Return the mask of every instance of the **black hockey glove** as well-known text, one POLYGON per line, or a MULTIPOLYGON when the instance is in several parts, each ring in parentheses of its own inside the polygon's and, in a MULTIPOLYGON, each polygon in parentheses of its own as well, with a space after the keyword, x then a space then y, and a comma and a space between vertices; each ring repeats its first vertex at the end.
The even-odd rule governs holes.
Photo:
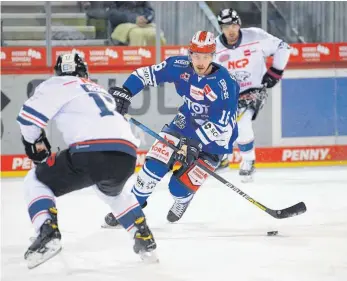
POLYGON ((238 103, 238 107, 239 109, 243 109, 241 115, 238 116, 242 116, 244 112, 248 109, 253 109, 254 113, 251 120, 255 120, 259 112, 263 107, 267 99, 268 95, 268 94, 265 87, 261 89, 253 88, 245 90, 242 94, 241 92, 240 95, 238 103))
POLYGON ((112 95, 116 102, 116 109, 119 114, 124 115, 128 113, 128 109, 131 103, 132 95, 128 90, 120 87, 115 87, 117 86, 109 88, 108 92, 112 95))
POLYGON ((41 134, 37 140, 33 143, 30 143, 25 140, 22 136, 22 141, 24 145, 26 154, 35 164, 38 164, 42 162, 51 155, 51 146, 46 136, 46 134, 44 130, 43 131, 42 129, 41 134), (37 147, 44 144, 44 148, 42 150, 37 147))
POLYGON ((179 162, 184 166, 188 167, 190 166, 197 160, 202 149, 202 144, 199 142, 195 140, 189 139, 185 137, 181 137, 179 145, 180 151, 175 152, 174 157, 175 160, 179 162))
POLYGON ((270 67, 263 77, 262 82, 263 85, 267 84, 266 85, 267 88, 271 88, 275 86, 279 81, 282 78, 283 70, 279 70, 273 67, 270 67))

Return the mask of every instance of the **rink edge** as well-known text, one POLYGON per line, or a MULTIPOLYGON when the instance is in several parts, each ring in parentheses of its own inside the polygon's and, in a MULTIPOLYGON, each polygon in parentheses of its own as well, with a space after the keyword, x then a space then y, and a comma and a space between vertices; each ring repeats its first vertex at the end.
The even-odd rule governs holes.
MULTIPOLYGON (((285 162, 262 163, 258 163, 256 164, 256 168, 286 168, 307 167, 312 167, 333 166, 347 166, 347 160, 345 161, 324 161, 320 162, 314 161, 290 162, 284 163, 285 162)), ((4 171, 0 172, 0 177, 3 178, 10 178, 23 177, 29 172, 27 171, 4 171)), ((237 163, 233 163, 228 166, 232 169, 237 169, 239 168, 239 164, 237 163)), ((138 172, 140 170, 141 166, 137 166, 134 172, 138 172)))

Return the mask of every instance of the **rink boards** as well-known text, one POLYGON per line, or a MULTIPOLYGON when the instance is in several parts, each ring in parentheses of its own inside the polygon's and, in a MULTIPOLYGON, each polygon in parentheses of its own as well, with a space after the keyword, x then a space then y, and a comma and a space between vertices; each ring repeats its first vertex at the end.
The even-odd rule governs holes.
MULTIPOLYGON (((347 42, 339 45, 339 49, 331 49, 327 54, 319 53, 317 45, 312 54, 306 54, 313 51, 294 44, 288 68, 284 73, 283 79, 273 89, 269 90, 269 97, 266 104, 254 123, 257 164, 258 168, 346 165, 347 161, 347 42), (339 53, 339 59, 334 58, 339 53)), ((31 161, 25 156, 20 133, 16 118, 23 102, 33 94, 37 86, 52 75, 51 69, 40 65, 32 65, 26 66, 8 64, 2 59, 3 64, 1 70, 1 100, 2 104, 1 113, 1 177, 24 176, 32 166, 31 161)), ((134 97, 129 113, 134 117, 158 133, 166 123, 171 122, 177 112, 177 108, 182 104, 182 99, 177 95, 173 84, 168 83, 154 88, 145 88, 142 93, 134 97)), ((98 83, 106 88, 115 85, 122 85, 134 68, 148 64, 147 57, 143 53, 142 49, 137 50, 139 58, 136 63, 121 50, 115 49, 125 55, 115 59, 126 58, 130 61, 121 63, 111 60, 102 65, 96 65, 91 57, 93 52, 84 52, 90 60, 91 79, 98 83)), ((138 128, 133 127, 134 135, 141 140, 138 156, 138 169, 143 164, 146 152, 153 143, 153 139, 138 128)), ((54 152, 58 146, 61 150, 66 147, 61 135, 54 124, 50 124, 46 130, 54 152)), ((230 158, 230 167, 237 168, 240 161, 240 153, 236 150, 230 158)), ((180 54, 180 49, 178 53, 164 53, 163 57, 180 54)), ((10 53, 6 54, 6 59, 11 58, 10 53)), ((18 55, 18 51, 13 54, 18 55)))
MULTIPOLYGON (((347 165, 347 145, 343 145, 339 146, 314 146, 298 147, 256 148, 257 163, 256 164, 257 168, 275 168, 298 167, 330 166, 341 165, 347 165)), ((28 171, 33 167, 32 161, 25 155, 1 155, 1 177, 18 177, 25 176, 28 171)), ((237 168, 241 159, 239 151, 236 149, 229 159, 230 161, 230 168, 237 168)), ((136 171, 143 165, 147 151, 138 151, 137 164, 136 171)))

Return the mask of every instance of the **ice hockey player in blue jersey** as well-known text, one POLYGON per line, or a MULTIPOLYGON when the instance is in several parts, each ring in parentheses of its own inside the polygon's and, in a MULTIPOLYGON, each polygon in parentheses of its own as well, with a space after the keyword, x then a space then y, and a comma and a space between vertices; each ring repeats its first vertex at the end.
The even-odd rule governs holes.
MULTIPOLYGON (((233 143, 238 136, 237 120, 237 106, 239 95, 239 86, 224 67, 213 62, 216 48, 214 35, 206 31, 199 31, 193 37, 190 43, 188 56, 175 56, 167 59, 159 64, 140 68, 134 71, 125 82, 122 88, 115 87, 110 90, 118 103, 124 105, 124 113, 126 113, 132 97, 140 92, 146 86, 156 86, 163 82, 174 83, 178 95, 182 97, 184 103, 179 109, 177 115, 169 125, 165 125, 160 134, 163 137, 180 148, 180 152, 176 153, 164 144, 157 141, 153 144, 148 153, 144 164, 138 175, 132 190, 139 202, 143 206, 157 184, 173 167, 174 163, 178 161, 183 165, 172 174, 169 184, 169 189, 174 199, 174 203, 168 213, 167 218, 170 222, 178 221, 183 215, 196 192, 207 178, 208 174, 195 165, 195 160, 213 170, 217 167, 224 153, 233 153, 233 143)), ((106 223, 105 227, 118 225, 117 221, 110 212, 105 218, 106 223)))

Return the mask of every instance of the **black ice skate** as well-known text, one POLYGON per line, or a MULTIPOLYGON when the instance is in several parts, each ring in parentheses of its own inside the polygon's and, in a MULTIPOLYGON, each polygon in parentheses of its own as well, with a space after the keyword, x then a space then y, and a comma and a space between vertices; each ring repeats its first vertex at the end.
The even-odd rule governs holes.
POLYGON ((57 223, 57 208, 50 208, 49 211, 52 218, 46 220, 40 229, 40 233, 39 234, 25 253, 24 257, 27 262, 28 268, 32 269, 45 262, 56 255, 61 251, 62 247, 60 242, 61 236, 57 223))
POLYGON ((110 213, 109 213, 105 216, 104 221, 105 219, 105 223, 102 225, 101 226, 102 228, 106 228, 110 229, 115 228, 119 228, 121 227, 119 223, 115 217, 112 212, 110 213))
POLYGON ((178 221, 183 215, 187 209, 193 197, 193 195, 192 193, 189 197, 185 198, 177 198, 168 213, 167 218, 168 221, 173 223, 174 222, 178 221))
POLYGON ((149 263, 157 262, 159 261, 156 254, 155 250, 157 246, 152 233, 146 223, 146 221, 144 217, 139 217, 135 222, 134 227, 138 229, 135 233, 134 238, 135 242, 133 248, 133 249, 135 253, 140 255, 141 259, 145 261, 146 262, 151 262, 149 263))
MULTIPOLYGON (((106 215, 104 219, 105 221, 105 223, 100 226, 103 228, 111 229, 116 228, 121 228, 120 224, 119 223, 115 217, 112 212, 106 215)), ((147 201, 145 201, 141 206, 142 209, 146 207, 147 205, 147 201)))
POLYGON ((255 172, 255 165, 254 167, 255 162, 254 160, 252 161, 242 161, 240 168, 239 175, 241 176, 241 180, 243 183, 252 182, 253 180, 253 176, 255 172))

